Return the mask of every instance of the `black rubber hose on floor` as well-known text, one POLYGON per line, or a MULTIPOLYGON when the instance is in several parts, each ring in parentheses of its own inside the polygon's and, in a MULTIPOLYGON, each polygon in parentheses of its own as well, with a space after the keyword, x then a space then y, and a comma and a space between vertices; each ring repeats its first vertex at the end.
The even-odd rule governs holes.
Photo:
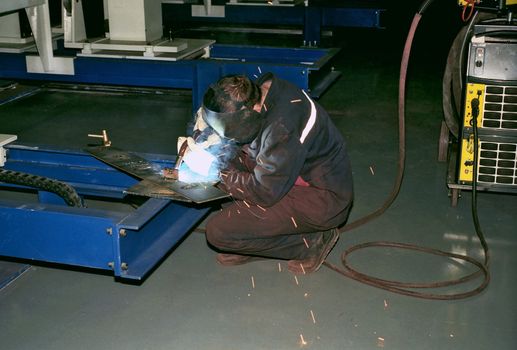
MULTIPOLYGON (((344 276, 369 285, 395 293, 424 299, 441 300, 450 300, 467 298, 478 294, 488 286, 490 279, 489 266, 489 250, 480 227, 477 212, 476 182, 477 170, 477 128, 474 128, 475 136, 474 165, 473 184, 472 211, 476 233, 482 245, 485 258, 484 263, 465 255, 456 254, 436 249, 411 244, 383 241, 376 241, 355 245, 343 252, 341 258, 344 270, 326 261, 323 263, 328 267, 344 276), (364 274, 351 267, 347 261, 348 256, 355 251, 368 248, 387 248, 391 248, 416 251, 460 260, 475 266, 477 270, 461 278, 429 283, 412 283, 381 279, 364 274), (433 289, 462 284, 478 277, 483 274, 483 279, 479 286, 464 292, 446 294, 421 292, 413 289, 433 289)), ((345 232, 367 223, 385 212, 392 204, 400 191, 405 167, 405 93, 407 69, 413 38, 423 13, 433 0, 426 0, 414 17, 406 41, 401 62, 399 82, 398 118, 399 122, 399 156, 397 177, 392 191, 383 205, 375 211, 343 227, 341 232, 345 232)))

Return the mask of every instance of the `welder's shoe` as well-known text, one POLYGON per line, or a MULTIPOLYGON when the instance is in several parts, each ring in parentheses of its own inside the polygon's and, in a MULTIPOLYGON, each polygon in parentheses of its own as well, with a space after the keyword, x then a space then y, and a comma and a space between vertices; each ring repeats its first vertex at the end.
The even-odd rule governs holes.
POLYGON ((226 266, 232 266, 241 265, 254 261, 266 259, 260 257, 244 255, 224 253, 218 253, 216 257, 216 261, 221 265, 226 266))
POLYGON ((319 269, 326 258, 335 245, 339 238, 339 232, 337 228, 324 232, 323 236, 321 241, 316 244, 318 245, 315 249, 317 253, 313 256, 305 259, 299 260, 288 260, 288 270, 296 274, 306 274, 310 273, 315 272, 319 269))

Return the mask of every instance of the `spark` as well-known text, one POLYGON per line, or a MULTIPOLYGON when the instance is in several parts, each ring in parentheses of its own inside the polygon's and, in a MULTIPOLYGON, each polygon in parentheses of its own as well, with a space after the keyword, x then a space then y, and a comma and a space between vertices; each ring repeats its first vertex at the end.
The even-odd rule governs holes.
POLYGON ((299 285, 299 282, 296 275, 294 275, 294 278, 297 285, 299 285))
POLYGON ((304 339, 303 335, 301 333, 300 335, 300 345, 303 346, 307 345, 307 343, 304 339))
POLYGON ((380 337, 378 337, 377 340, 378 340, 377 342, 377 346, 383 348, 384 346, 384 338, 380 337))
POLYGON ((314 314, 312 310, 310 310, 311 317, 314 324, 316 324, 316 322, 314 314))
POLYGON ((260 74, 262 74, 262 71, 260 66, 257 67, 260 74))
POLYGON ((369 167, 369 168, 372 175, 375 175, 375 173, 372 166, 369 167))
POLYGON ((295 228, 297 228, 298 227, 296 222, 294 218, 295 217, 291 217, 291 219, 293 223, 295 228))
POLYGON ((241 214, 240 210, 237 209, 238 214, 241 214))
POLYGON ((280 263, 278 263, 278 271, 281 272, 282 272, 282 268, 280 263))
POLYGON ((300 266, 302 270, 303 274, 306 274, 305 270, 302 263, 300 263, 300 266))
POLYGON ((267 210, 259 205, 257 205, 258 208, 265 212, 267 210))
POLYGON ((243 163, 243 161, 241 157, 239 155, 239 160, 242 165, 243 163))
POLYGON ((304 243, 307 248, 310 248, 308 243, 305 237, 303 239, 304 243))
POLYGON ((238 192, 244 193, 244 191, 242 189, 238 188, 237 187, 237 191, 240 191, 238 192))
POLYGON ((252 288, 255 289, 255 283, 254 276, 251 276, 251 278, 252 288))
POLYGON ((388 304, 387 300, 384 300, 384 308, 387 309, 388 308, 388 304))
POLYGON ((224 177, 227 177, 229 175, 222 172, 219 174, 224 177))
POLYGON ((289 102, 294 103, 300 102, 303 100, 299 99, 294 99, 296 100, 292 100, 289 102))
POLYGON ((267 106, 264 104, 263 106, 266 112, 267 112, 267 106))
POLYGON ((258 77, 255 73, 253 76, 257 79, 258 77))
POLYGON ((244 204, 249 208, 250 208, 250 205, 245 201, 243 201, 244 204))
POLYGON ((231 212, 232 211, 228 210, 228 213, 227 217, 230 218, 231 214, 231 212))

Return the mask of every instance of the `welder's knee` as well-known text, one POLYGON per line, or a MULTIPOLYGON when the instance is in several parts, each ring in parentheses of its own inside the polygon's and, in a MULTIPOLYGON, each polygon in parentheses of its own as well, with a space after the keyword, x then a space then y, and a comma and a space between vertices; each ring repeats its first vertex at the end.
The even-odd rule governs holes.
POLYGON ((224 250, 228 249, 228 240, 225 236, 224 222, 221 221, 221 215, 216 215, 209 219, 206 225, 206 238, 209 244, 219 249, 224 250))
POLYGON ((248 243, 247 236, 243 233, 247 230, 239 224, 233 221, 229 221, 226 214, 218 213, 208 220, 206 227, 206 238, 209 244, 222 251, 233 252, 240 252, 246 249, 248 243))

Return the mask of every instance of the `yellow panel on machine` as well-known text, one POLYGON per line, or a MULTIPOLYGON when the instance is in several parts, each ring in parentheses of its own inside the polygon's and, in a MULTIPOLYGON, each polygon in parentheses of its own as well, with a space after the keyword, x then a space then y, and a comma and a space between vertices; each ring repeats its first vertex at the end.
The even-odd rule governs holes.
MULTIPOLYGON (((503 141, 498 138, 488 137, 478 141, 478 163, 477 180, 478 184, 488 186, 517 186, 517 139, 503 141)), ((463 183, 471 183, 473 179, 474 139, 472 135, 467 139, 462 139, 459 180, 463 183)))
POLYGON ((473 135, 467 139, 461 139, 461 153, 459 175, 459 180, 463 182, 472 182, 473 176, 474 145, 473 140, 473 135))
POLYGON ((477 125, 479 129, 482 126, 483 112, 485 89, 485 84, 478 84, 470 83, 467 84, 465 105, 464 116, 464 127, 472 127, 472 102, 475 98, 479 100, 479 116, 477 119, 477 125))
POLYGON ((476 180, 481 184, 503 186, 510 185, 517 186, 517 86, 496 84, 492 82, 490 84, 470 83, 466 84, 463 124, 463 134, 461 138, 461 152, 458 177, 461 183, 469 183, 473 182, 474 140, 472 132, 472 106, 475 99, 479 100, 479 113, 477 119, 477 125, 480 135, 478 142, 478 175, 476 180))
POLYGON ((479 114, 477 120, 477 127, 485 130, 517 132, 517 86, 509 85, 469 83, 466 86, 463 128, 468 128, 472 127, 472 104, 473 100, 478 99, 479 103, 479 114))
MULTIPOLYGON (((476 6, 479 5, 484 7, 485 9, 488 5, 491 8, 496 9, 500 9, 500 1, 498 0, 476 0, 472 1, 466 0, 458 0, 458 4, 462 6, 464 6, 470 4, 474 2, 476 6)), ((515 5, 517 4, 517 0, 506 0, 505 5, 508 6, 515 5)))

